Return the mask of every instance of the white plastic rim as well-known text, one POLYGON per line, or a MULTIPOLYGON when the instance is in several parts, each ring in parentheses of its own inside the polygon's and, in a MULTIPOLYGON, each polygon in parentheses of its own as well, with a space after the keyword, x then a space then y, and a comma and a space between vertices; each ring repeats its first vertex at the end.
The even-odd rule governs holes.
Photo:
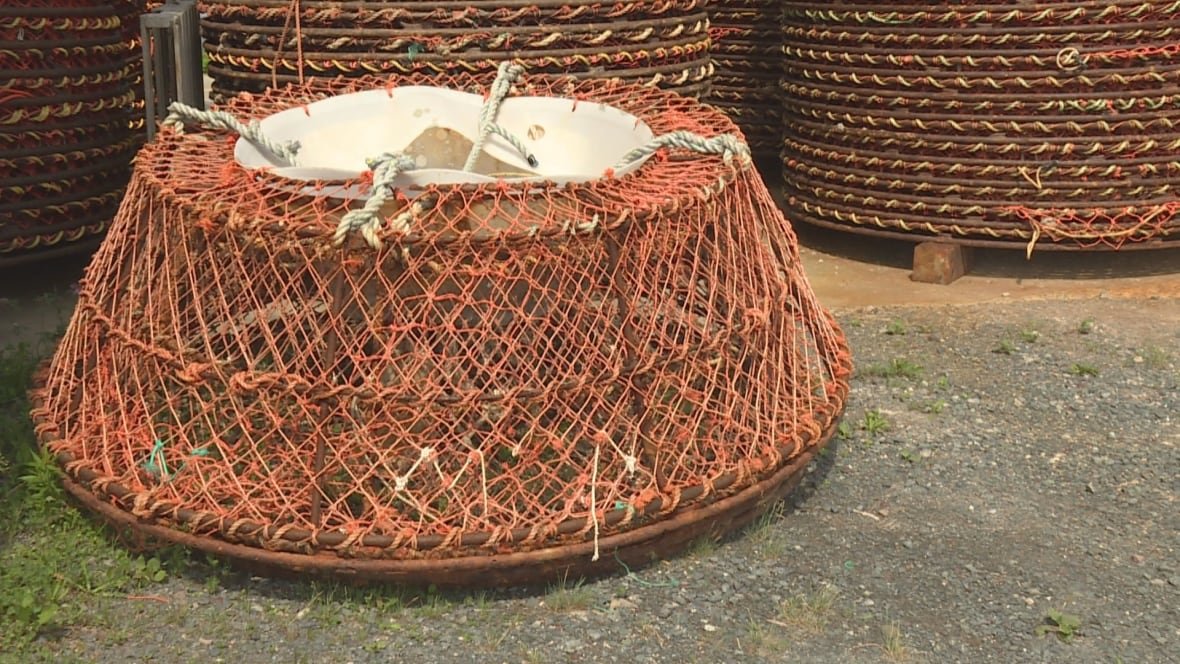
MULTIPOLYGON (((478 135, 480 111, 485 101, 481 96, 449 89, 425 86, 408 86, 339 95, 271 115, 259 121, 262 133, 276 143, 299 142, 294 167, 263 148, 239 137, 233 156, 246 169, 266 169, 275 175, 297 181, 339 182, 359 178, 368 168, 365 161, 385 153, 402 153, 431 128, 445 129, 473 143, 478 135)), ((456 155, 416 155, 420 168, 402 173, 393 186, 405 190, 432 184, 487 183, 500 179, 517 182, 548 181, 560 184, 600 179, 628 153, 647 144, 654 137, 650 127, 634 115, 605 104, 553 97, 508 97, 501 106, 495 122, 520 139, 536 159, 536 166, 530 166, 525 157, 500 137, 492 134, 485 143, 484 154, 506 167, 502 173, 464 172, 456 155)), ((641 168, 647 155, 613 171, 620 177, 641 168)), ((352 197, 344 186, 319 191, 320 195, 352 197)))

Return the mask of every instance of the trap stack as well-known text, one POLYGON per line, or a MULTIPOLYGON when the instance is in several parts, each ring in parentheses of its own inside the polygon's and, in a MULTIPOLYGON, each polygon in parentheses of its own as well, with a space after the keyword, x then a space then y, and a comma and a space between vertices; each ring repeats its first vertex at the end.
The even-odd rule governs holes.
POLYGON ((851 359, 834 319, 816 302, 800 265, 795 237, 753 167, 727 116, 695 100, 634 84, 529 75, 513 87, 478 76, 459 76, 440 88, 432 74, 397 78, 321 79, 234 99, 223 108, 252 139, 204 128, 194 113, 182 133, 167 126, 139 155, 126 201, 84 280, 76 315, 33 396, 38 439, 64 470, 66 487, 89 508, 134 531, 270 568, 420 584, 499 585, 608 573, 678 551, 700 537, 738 529, 790 489, 832 432, 847 395, 851 359))
POLYGON ((707 92, 711 74, 706 0, 628 0, 603 4, 597 0, 537 0, 528 3, 497 0, 433 3, 416 0, 381 0, 364 2, 261 0, 200 1, 214 100, 243 91, 259 92, 267 87, 302 81, 309 77, 352 77, 376 74, 433 74, 444 77, 454 74, 493 74, 501 62, 523 62, 530 71, 598 78, 619 77, 631 83, 647 84, 693 96, 707 92))
POLYGON ((142 106, 138 92, 140 62, 136 20, 143 7, 141 2, 115 1, 13 0, 0 5, 0 263, 83 248, 106 229, 116 211, 130 172, 130 162, 142 139, 142 106))
POLYGON ((782 144, 782 51, 781 4, 776 0, 711 0, 709 7, 713 45, 712 49, 715 72, 709 100, 732 117, 741 129, 757 160, 761 162, 778 162, 782 144))
POLYGON ((784 166, 790 218, 852 232, 917 240, 930 239, 972 245, 1050 249, 1127 249, 1175 246, 1180 238, 1180 104, 1176 104, 1180 70, 1180 24, 1172 0, 1113 0, 1106 2, 949 3, 945 2, 784 2, 786 74, 784 166))

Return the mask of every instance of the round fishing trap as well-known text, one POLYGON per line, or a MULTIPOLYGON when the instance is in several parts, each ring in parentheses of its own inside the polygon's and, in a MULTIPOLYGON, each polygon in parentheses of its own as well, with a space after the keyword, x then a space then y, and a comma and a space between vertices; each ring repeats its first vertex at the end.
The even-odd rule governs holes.
POLYGON ((1174 246, 1180 237, 1180 25, 1173 0, 1106 0, 1059 2, 922 3, 904 2, 785 2, 786 80, 784 164, 791 218, 850 231, 913 239, 932 237, 969 244, 1056 249, 1124 249, 1174 246))
POLYGON ((142 104, 138 90, 140 61, 136 18, 142 10, 142 2, 106 2, 75 0, 13 0, 0 6, 0 262, 65 250, 81 246, 108 227, 129 177, 131 160, 142 139, 142 104))
POLYGON ((524 63, 531 71, 596 78, 617 77, 697 96, 706 92, 712 71, 705 0, 629 0, 613 3, 584 0, 539 0, 529 3, 482 0, 430 3, 417 0, 356 2, 329 0, 203 0, 199 3, 215 98, 241 91, 260 92, 268 86, 303 82, 306 77, 351 77, 372 74, 494 74, 499 64, 509 61, 524 63))
POLYGON ((272 568, 441 585, 505 584, 610 572, 676 551, 697 538, 738 528, 787 491, 831 433, 847 393, 851 360, 834 320, 817 304, 799 265, 796 241, 722 113, 681 96, 624 83, 530 76, 510 90, 505 78, 453 77, 442 90, 432 74, 395 79, 319 80, 231 100, 222 115, 190 113, 184 134, 167 128, 140 152, 123 207, 83 282, 76 315, 33 396, 37 436, 65 471, 66 486, 90 508, 136 531, 272 568), (239 127, 249 139, 190 125, 202 123, 239 127))
POLYGON ((759 162, 778 160, 782 145, 782 56, 781 6, 777 0, 710 0, 709 9, 713 42, 712 52, 715 71, 709 97, 710 102, 725 111, 740 127, 753 153, 759 162))

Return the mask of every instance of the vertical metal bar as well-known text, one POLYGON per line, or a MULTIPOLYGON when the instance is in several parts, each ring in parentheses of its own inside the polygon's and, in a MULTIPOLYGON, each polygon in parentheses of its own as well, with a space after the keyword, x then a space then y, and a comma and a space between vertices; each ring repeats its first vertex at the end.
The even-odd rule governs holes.
POLYGON ((151 34, 146 16, 141 16, 140 21, 141 45, 144 71, 143 76, 147 140, 152 140, 157 132, 155 105, 155 95, 153 90, 154 78, 154 64, 151 51, 151 34))

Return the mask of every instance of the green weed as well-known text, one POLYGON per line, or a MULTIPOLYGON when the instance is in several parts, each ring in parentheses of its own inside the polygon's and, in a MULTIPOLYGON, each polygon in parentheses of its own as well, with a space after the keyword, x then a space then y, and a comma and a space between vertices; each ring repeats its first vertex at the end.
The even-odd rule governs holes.
POLYGON ((794 629, 804 633, 816 633, 822 631, 833 613, 835 602, 839 594, 837 589, 829 585, 825 585, 810 595, 798 594, 782 602, 776 615, 770 622, 780 626, 794 629))
POLYGON ((890 429, 890 424, 885 416, 876 409, 865 411, 860 427, 864 431, 872 438, 890 429))
POLYGON ((904 642, 904 638, 899 625, 898 621, 892 621, 882 626, 881 630, 882 636, 882 648, 887 658, 895 662, 907 661, 910 655, 909 651, 904 642))
POLYGON ((893 378, 907 378, 912 379, 917 378, 923 373, 923 367, 904 358, 894 358, 887 364, 874 364, 867 367, 861 372, 863 376, 870 377, 893 378))
POLYGON ((589 609, 593 604, 594 598, 593 589, 585 585, 583 580, 579 579, 571 584, 567 578, 551 585, 544 601, 546 606, 553 611, 561 612, 584 611, 589 609))
POLYGON ((1013 342, 1005 339, 1001 341, 997 347, 992 350, 993 353, 1011 355, 1015 353, 1017 349, 1013 342))
POLYGON ((1036 627, 1035 633, 1040 636, 1051 633, 1055 635, 1064 642, 1069 642, 1080 631, 1081 625, 1080 617, 1054 609, 1050 609, 1044 619, 1044 623, 1036 627))

